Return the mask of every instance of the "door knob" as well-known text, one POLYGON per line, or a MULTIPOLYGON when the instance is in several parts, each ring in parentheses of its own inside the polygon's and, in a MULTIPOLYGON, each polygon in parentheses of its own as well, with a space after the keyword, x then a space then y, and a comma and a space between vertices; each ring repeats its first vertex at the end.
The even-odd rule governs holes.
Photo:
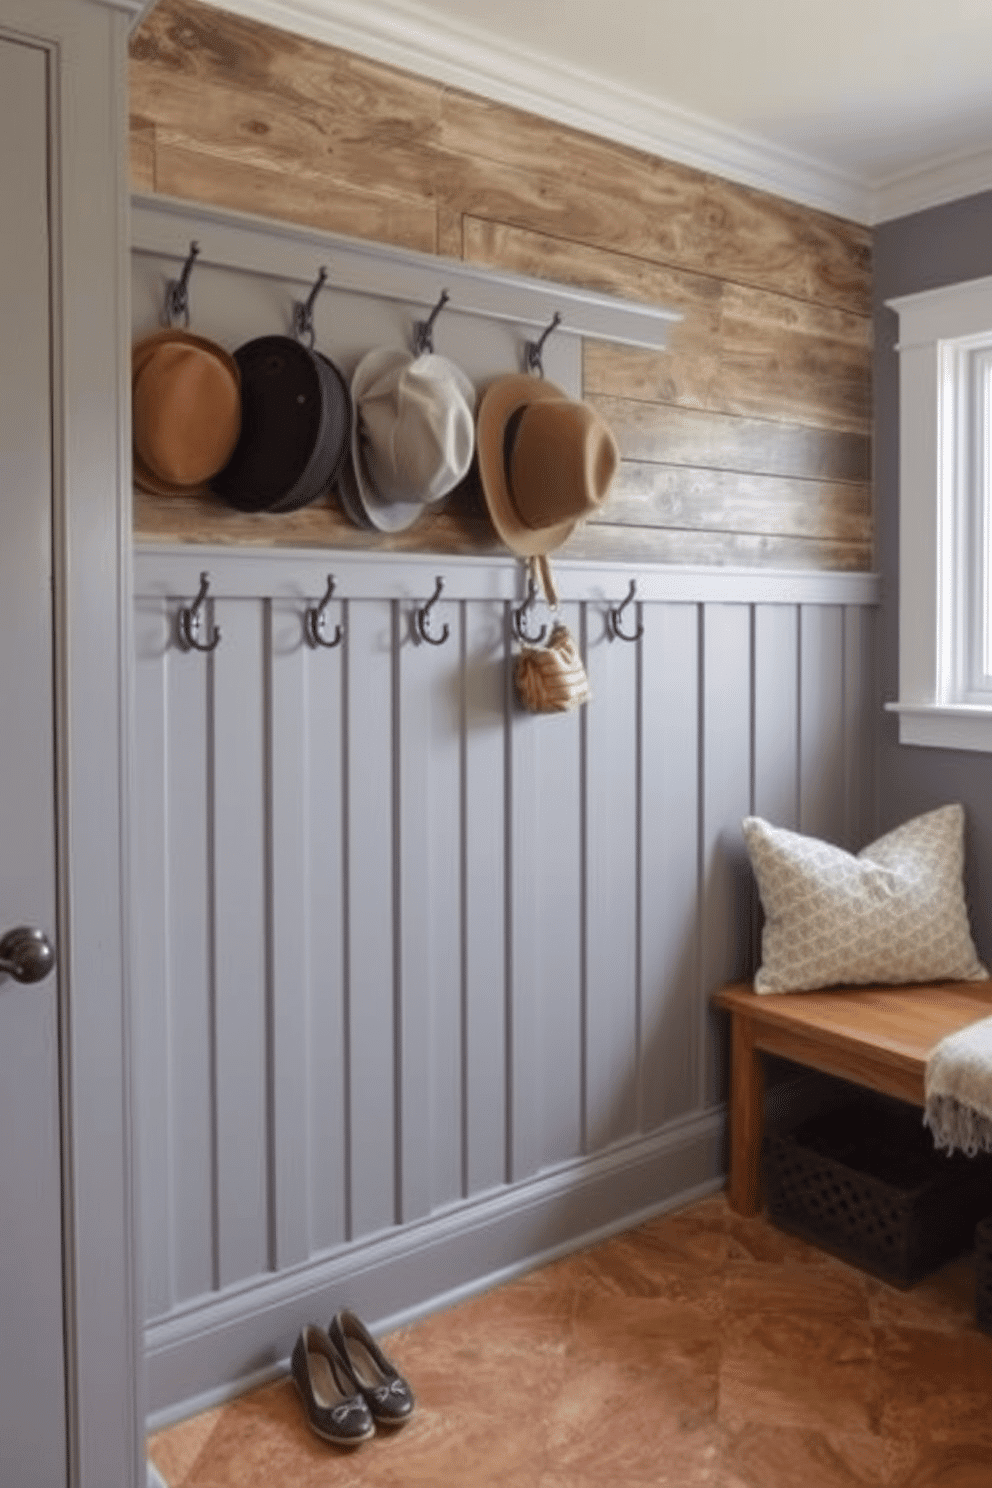
POLYGON ((52 944, 41 929, 22 926, 9 930, 0 940, 0 973, 5 973, 21 983, 32 983, 44 979, 55 965, 55 954, 52 944))

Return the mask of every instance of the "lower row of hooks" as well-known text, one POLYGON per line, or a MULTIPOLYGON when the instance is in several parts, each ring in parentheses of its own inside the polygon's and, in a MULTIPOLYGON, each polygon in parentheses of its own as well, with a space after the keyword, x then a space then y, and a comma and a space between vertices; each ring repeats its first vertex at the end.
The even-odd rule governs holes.
MULTIPOLYGON (((209 593, 209 572, 202 571, 198 593, 191 605, 180 608, 178 615, 179 642, 182 649, 212 652, 221 640, 221 628, 214 626, 208 638, 201 638, 202 607, 209 593)), ((334 577, 328 574, 326 592, 318 604, 307 608, 304 615, 304 631, 308 644, 313 648, 333 649, 342 642, 344 633, 340 623, 336 624, 333 635, 328 637, 325 632, 325 613, 334 593, 334 577)), ((443 594, 443 578, 438 575, 433 596, 415 611, 416 633, 422 641, 437 646, 444 644, 451 632, 446 621, 438 635, 431 633, 431 611, 443 594)), ((544 624, 535 633, 527 630, 527 614, 537 601, 536 586, 531 576, 526 599, 513 611, 512 628, 517 639, 528 645, 539 645, 548 631, 544 624)), ((623 612, 636 598, 636 581, 631 579, 627 596, 619 605, 609 607, 607 614, 608 635, 619 640, 635 643, 643 635, 643 625, 637 624, 632 632, 625 632, 622 622, 623 612)))

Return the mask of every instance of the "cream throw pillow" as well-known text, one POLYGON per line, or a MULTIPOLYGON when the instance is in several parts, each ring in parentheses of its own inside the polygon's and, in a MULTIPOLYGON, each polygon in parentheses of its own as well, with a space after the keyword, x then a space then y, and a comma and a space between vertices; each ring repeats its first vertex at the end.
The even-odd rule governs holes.
POLYGON ((949 805, 915 818, 867 846, 856 856, 826 842, 773 826, 759 817, 745 817, 742 826, 765 914, 761 964, 754 981, 755 992, 770 993, 838 985, 987 979, 988 973, 978 959, 971 935, 963 887, 964 847, 964 813, 961 805, 949 805))

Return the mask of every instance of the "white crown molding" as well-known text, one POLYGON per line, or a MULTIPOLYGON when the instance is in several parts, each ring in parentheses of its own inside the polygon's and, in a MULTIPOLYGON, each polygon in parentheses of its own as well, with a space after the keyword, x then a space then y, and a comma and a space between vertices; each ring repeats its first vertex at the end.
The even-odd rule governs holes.
POLYGON ((915 170, 894 175, 877 186, 874 195, 874 210, 871 220, 874 225, 980 193, 992 190, 992 149, 972 154, 950 156, 915 170))
POLYGON ((869 222, 872 196, 864 181, 746 133, 735 130, 471 28, 444 21, 405 0, 379 0, 373 7, 361 0, 211 0, 216 8, 341 48, 678 163, 684 164, 861 223, 869 222))

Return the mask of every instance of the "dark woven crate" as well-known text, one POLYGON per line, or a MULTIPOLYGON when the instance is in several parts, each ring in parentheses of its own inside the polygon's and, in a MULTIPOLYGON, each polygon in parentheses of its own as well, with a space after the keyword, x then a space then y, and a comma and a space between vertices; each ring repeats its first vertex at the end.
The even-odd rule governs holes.
POLYGON ((981 1221, 976 1228, 975 1235, 976 1309, 976 1321, 979 1328, 988 1333, 992 1333, 992 1216, 981 1221))
POLYGON ((765 1147, 765 1178, 769 1217, 777 1224, 897 1286, 909 1286, 972 1245, 977 1221, 992 1211, 992 1160, 985 1154, 973 1159, 936 1152, 919 1110, 894 1102, 868 1097, 814 1119, 787 1133, 769 1134, 765 1147))

